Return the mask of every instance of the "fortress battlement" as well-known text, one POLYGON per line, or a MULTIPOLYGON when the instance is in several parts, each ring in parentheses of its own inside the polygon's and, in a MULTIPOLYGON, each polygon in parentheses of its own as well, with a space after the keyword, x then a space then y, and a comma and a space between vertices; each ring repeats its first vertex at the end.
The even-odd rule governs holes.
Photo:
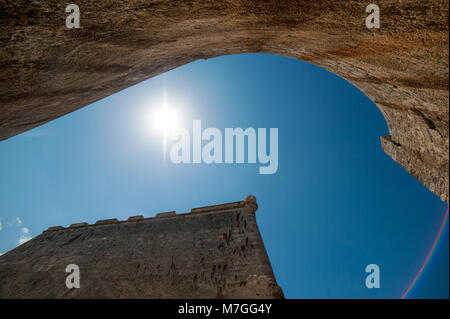
POLYGON ((156 213, 155 217, 148 217, 146 218, 142 215, 131 216, 126 220, 119 221, 117 218, 99 220, 92 224, 85 222, 81 222, 72 224, 68 227, 58 226, 51 226, 42 232, 44 233, 84 227, 94 227, 104 225, 146 221, 162 218, 184 217, 188 217, 194 214, 200 214, 213 213, 237 210, 249 210, 255 212, 258 207, 256 202, 256 198, 252 195, 248 195, 243 201, 239 201, 222 204, 200 207, 196 208, 192 208, 190 212, 178 214, 174 211, 162 212, 156 213))

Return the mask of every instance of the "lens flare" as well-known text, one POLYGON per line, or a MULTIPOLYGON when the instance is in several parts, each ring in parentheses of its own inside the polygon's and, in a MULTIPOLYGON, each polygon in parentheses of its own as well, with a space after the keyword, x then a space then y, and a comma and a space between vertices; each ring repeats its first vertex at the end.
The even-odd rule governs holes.
POLYGON ((405 299, 411 291, 414 286, 423 272, 429 261, 435 250, 442 235, 448 220, 449 209, 447 206, 447 210, 443 220, 442 224, 435 240, 431 249, 422 266, 408 288, 401 297, 401 299, 405 299))

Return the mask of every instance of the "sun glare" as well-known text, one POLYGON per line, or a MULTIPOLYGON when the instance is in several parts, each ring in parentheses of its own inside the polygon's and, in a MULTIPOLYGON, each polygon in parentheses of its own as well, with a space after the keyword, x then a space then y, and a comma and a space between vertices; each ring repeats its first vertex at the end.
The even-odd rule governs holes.
POLYGON ((164 158, 165 160, 168 139, 170 132, 178 127, 182 124, 181 122, 180 103, 176 102, 178 107, 173 107, 173 105, 168 103, 166 94, 164 94, 163 100, 152 108, 150 114, 150 120, 149 127, 151 127, 151 130, 159 132, 162 136, 162 140, 164 158))
POLYGON ((168 107, 169 106, 165 106, 161 108, 154 111, 153 118, 153 127, 159 131, 166 133, 173 129, 177 127, 179 119, 179 118, 178 114, 176 110, 168 107))

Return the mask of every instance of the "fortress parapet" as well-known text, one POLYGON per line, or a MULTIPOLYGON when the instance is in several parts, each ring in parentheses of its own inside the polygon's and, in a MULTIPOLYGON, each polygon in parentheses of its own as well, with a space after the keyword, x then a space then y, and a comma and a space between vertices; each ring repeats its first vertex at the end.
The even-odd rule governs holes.
POLYGON ((251 212, 255 213, 258 208, 255 196, 249 194, 243 201, 239 201, 222 204, 194 208, 193 207, 189 213, 178 214, 174 211, 156 213, 154 217, 145 218, 141 215, 135 216, 131 216, 126 220, 120 221, 116 218, 100 220, 96 221, 95 224, 89 224, 86 222, 75 223, 66 228, 62 226, 52 226, 45 230, 44 233, 48 232, 64 230, 70 228, 90 227, 108 224, 115 224, 131 222, 137 222, 157 218, 180 217, 187 217, 192 214, 220 212, 232 211, 239 210, 244 211, 251 212))

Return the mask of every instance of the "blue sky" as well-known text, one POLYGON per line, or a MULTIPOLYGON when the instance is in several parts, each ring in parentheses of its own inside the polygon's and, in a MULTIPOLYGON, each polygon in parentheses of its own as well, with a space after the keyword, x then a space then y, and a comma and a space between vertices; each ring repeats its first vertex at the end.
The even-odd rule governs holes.
MULTIPOLYGON (((244 54, 197 61, 155 77, 51 122, 0 143, 0 254, 16 247, 19 242, 38 235, 49 226, 94 221, 107 218, 125 219, 133 215, 154 216, 157 212, 175 210, 180 214, 194 207, 240 200, 250 193, 256 196, 260 207, 256 214, 261 233, 278 282, 287 298, 399 298, 412 281, 431 248, 448 207, 384 153, 380 145, 380 136, 388 134, 386 122, 376 106, 354 86, 330 72, 310 64, 284 57, 266 54, 244 54), (259 164, 174 164, 164 154, 161 134, 152 129, 151 111, 160 106, 165 90, 169 104, 181 113, 181 126, 191 130, 193 119, 201 119, 203 128, 279 128, 279 170, 273 175, 258 175, 259 164), (381 284, 380 289, 366 289, 365 284, 365 266, 374 263, 380 266, 381 284)), ((410 296, 421 298, 449 298, 449 266, 448 229, 435 255, 410 296)))

